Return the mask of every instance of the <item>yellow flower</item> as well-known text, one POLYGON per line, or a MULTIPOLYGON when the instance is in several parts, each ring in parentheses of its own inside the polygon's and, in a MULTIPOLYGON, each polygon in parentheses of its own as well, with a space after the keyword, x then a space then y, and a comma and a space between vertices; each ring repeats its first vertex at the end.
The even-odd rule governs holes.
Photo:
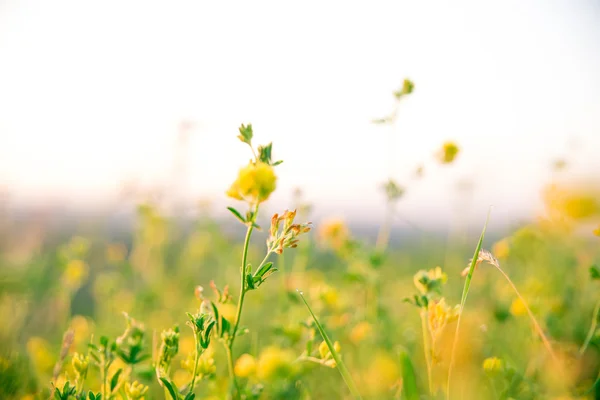
POLYGON ((505 238, 495 243, 492 248, 492 252, 497 258, 502 259, 506 258, 508 256, 510 249, 508 240, 505 238))
POLYGON ((51 371, 54 365, 55 361, 54 357, 50 350, 50 347, 47 341, 40 337, 31 337, 27 342, 26 347, 31 359, 32 359, 38 371, 47 372, 51 371))
POLYGON ((74 289, 80 287, 87 278, 88 276, 88 266, 84 261, 77 259, 70 261, 67 265, 62 278, 64 285, 69 288, 74 289))
POLYGON ((373 329, 370 323, 363 321, 357 324, 351 331, 349 336, 351 341, 356 344, 360 342, 370 335, 373 329))
POLYGON ((527 310, 524 303, 522 302, 520 298, 516 298, 512 303, 510 307, 510 313, 514 315, 515 316, 523 316, 527 314, 527 310))
POLYGON ((439 291, 442 285, 446 284, 447 276, 442 270, 439 266, 435 268, 428 271, 422 270, 418 271, 414 276, 413 281, 417 289, 423 294, 427 294, 434 291, 439 291))
POLYGON ((598 194, 591 191, 586 188, 569 188, 553 184, 544 189, 544 201, 546 206, 550 212, 576 220, 583 219, 596 215, 600 212, 600 201, 598 198, 598 194))
POLYGON ((390 389, 399 378, 399 369, 396 361, 387 354, 383 352, 378 352, 368 367, 363 373, 363 381, 372 396, 377 396, 377 398, 382 398, 384 393, 389 393, 390 389))
POLYGON ((441 163, 446 164, 452 163, 456 157, 459 152, 459 147, 453 142, 448 142, 444 143, 442 147, 438 152, 436 156, 441 163))
POLYGON ((593 230, 593 234, 596 236, 600 237, 600 225, 599 227, 593 230))
POLYGON ((148 387, 136 381, 132 383, 127 382, 125 385, 125 392, 128 400, 143 400, 145 395, 148 390, 148 387))
POLYGON ((496 373, 500 372, 503 368, 504 364, 502 360, 496 357, 489 357, 491 358, 486 358, 483 363, 483 368, 485 372, 490 373, 496 373))
POLYGON ((226 193, 230 197, 240 200, 244 200, 253 203, 260 203, 268 199, 271 193, 275 190, 277 177, 274 172, 273 167, 263 162, 251 162, 245 167, 240 170, 237 178, 226 193))
POLYGON ((256 369, 258 378, 262 380, 267 380, 277 375, 287 375, 290 371, 291 365, 295 358, 294 353, 287 349, 283 349, 273 346, 271 346, 264 349, 261 353, 258 359, 256 369))
POLYGON ((331 219, 322 223, 319 229, 318 235, 321 242, 335 250, 339 250, 346 243, 349 238, 350 234, 349 230, 344 222, 340 219, 331 219))
POLYGON ((256 361, 254 357, 249 354, 242 354, 236 362, 234 369, 235 375, 240 377, 245 378, 253 374, 256 370, 256 361))

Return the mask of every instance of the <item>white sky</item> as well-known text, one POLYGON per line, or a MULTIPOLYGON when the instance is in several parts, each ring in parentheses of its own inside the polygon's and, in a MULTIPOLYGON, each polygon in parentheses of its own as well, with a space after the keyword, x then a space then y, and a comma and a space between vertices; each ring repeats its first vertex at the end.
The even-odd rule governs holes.
POLYGON ((212 198, 219 205, 226 203, 223 192, 250 154, 235 138, 239 124, 252 122, 258 142, 274 141, 275 156, 286 160, 279 170, 279 192, 272 200, 273 207, 288 205, 292 188, 299 185, 320 212, 367 219, 379 213, 383 199, 376 186, 389 176, 389 154, 394 154, 394 178, 409 186, 401 211, 413 219, 449 220, 460 201, 454 189, 458 180, 475 180, 475 196, 468 204, 470 216, 479 219, 493 203, 497 218, 529 214, 539 203, 539 188, 551 178, 550 161, 561 156, 570 160, 569 176, 584 176, 600 169, 600 5, 591 1, 474 1, 302 2, 293 7, 287 2, 62 1, 0 0, 0 182, 18 202, 61 201, 71 205, 100 204, 114 197, 125 181, 139 180, 146 185, 169 182, 173 170, 178 124, 184 119, 196 122, 186 153, 189 171, 183 179, 187 196, 212 198), (390 112, 393 102, 391 94, 407 76, 415 82, 416 90, 402 105, 392 147, 386 129, 369 122, 390 112), (458 142, 463 150, 455 166, 436 168, 431 155, 447 138, 458 142), (407 179, 418 162, 426 162, 426 179, 416 183, 407 179))

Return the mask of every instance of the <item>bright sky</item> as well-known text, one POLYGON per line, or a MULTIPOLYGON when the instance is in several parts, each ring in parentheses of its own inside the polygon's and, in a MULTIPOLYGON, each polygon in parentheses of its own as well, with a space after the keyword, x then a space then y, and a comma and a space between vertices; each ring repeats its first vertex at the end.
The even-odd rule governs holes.
POLYGON ((279 168, 279 193, 272 199, 272 207, 286 207, 293 187, 300 186, 320 212, 365 219, 380 215, 383 198, 376 187, 389 176, 391 153, 393 176, 408 188, 401 210, 412 219, 451 220, 458 206, 478 221, 492 203, 498 219, 527 214, 538 205, 540 187, 551 179, 551 160, 567 157, 569 176, 583 177, 600 169, 600 6, 594 1, 438 1, 301 2, 294 7, 285 2, 63 1, 0 0, 0 181, 17 202, 63 201, 70 205, 99 204, 115 197, 124 182, 136 180, 145 185, 172 183, 174 158, 187 159, 188 174, 181 178, 186 196, 211 198, 219 205, 227 203, 223 192, 250 155, 235 137, 240 123, 253 123, 257 142, 274 141, 275 156, 286 161, 279 168), (393 144, 389 139, 389 129, 371 124, 371 119, 385 116, 393 106, 392 93, 407 76, 415 82, 416 90, 401 106, 393 144), (436 167, 432 154, 446 139, 455 140, 463 149, 455 166, 436 167), (176 150, 178 126, 183 119, 195 122, 184 156, 176 150), (474 197, 466 204, 456 193, 457 181, 474 181, 474 197), (424 161, 427 175, 419 182, 408 179, 416 165, 424 161))

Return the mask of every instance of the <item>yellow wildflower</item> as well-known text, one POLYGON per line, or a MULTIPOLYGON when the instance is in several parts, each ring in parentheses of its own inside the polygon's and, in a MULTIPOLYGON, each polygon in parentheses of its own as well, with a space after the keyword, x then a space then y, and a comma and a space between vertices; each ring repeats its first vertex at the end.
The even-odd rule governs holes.
POLYGON ((600 226, 599 224, 598 228, 594 229, 593 232, 594 235, 600 237, 600 226))
POLYGON ((274 172, 273 167, 263 162, 251 162, 245 167, 240 170, 237 178, 226 193, 230 197, 240 200, 244 200, 253 203, 260 203, 268 199, 271 193, 275 190, 277 177, 274 172))
POLYGON ((349 336, 351 341, 356 344, 360 342, 370 335, 373 329, 371 324, 365 321, 361 321, 351 331, 349 336))
POLYGON ((340 250, 344 245, 348 241, 350 234, 349 230, 343 220, 339 219, 331 219, 322 223, 319 229, 318 235, 321 242, 335 250, 340 250))
POLYGON ((496 373, 500 372, 503 368, 504 364, 502 360, 496 357, 489 357, 491 358, 486 358, 483 363, 483 368, 486 373, 496 373))
POLYGON ((286 375, 291 367, 291 365, 295 358, 294 353, 287 349, 283 349, 273 346, 271 346, 264 349, 261 353, 258 359, 256 369, 259 380, 267 380, 277 375, 286 375))
POLYGON ((253 374, 256 370, 256 360, 252 355, 248 354, 242 354, 236 362, 234 369, 235 375, 240 377, 245 378, 253 374))
POLYGON ((88 277, 88 266, 84 261, 77 259, 70 261, 67 265, 63 274, 62 278, 64 285, 72 289, 79 288, 88 277))
POLYGON ((514 315, 515 316, 523 316, 527 314, 527 310, 525 305, 521 299, 517 297, 512 303, 510 307, 510 313, 514 315))
POLYGON ((505 238, 495 243, 492 248, 492 253, 497 257, 495 258, 503 259, 507 257, 509 253, 510 249, 509 243, 507 239, 505 238))
POLYGON ((142 384, 137 381, 131 383, 127 382, 125 385, 125 392, 128 400, 143 400, 145 395, 148 390, 148 387, 142 384))
POLYGON ((436 156, 442 164, 448 164, 453 162, 459 152, 459 147, 453 142, 448 141, 444 143, 442 147, 438 152, 436 156))

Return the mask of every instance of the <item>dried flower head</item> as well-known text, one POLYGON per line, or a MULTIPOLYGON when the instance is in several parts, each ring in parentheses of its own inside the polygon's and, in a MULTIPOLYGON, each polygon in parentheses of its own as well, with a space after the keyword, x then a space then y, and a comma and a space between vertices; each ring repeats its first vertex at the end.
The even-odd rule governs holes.
MULTIPOLYGON (((476 269, 482 262, 486 262, 498 268, 500 267, 498 260, 494 257, 490 251, 483 249, 481 249, 479 253, 475 266, 476 269)), ((468 266, 463 270, 461 274, 463 277, 465 276, 469 273, 470 265, 472 262, 472 258, 469 262, 468 266)))
POLYGON ((296 210, 292 211, 286 210, 281 216, 274 214, 271 220, 271 224, 269 234, 267 241, 267 246, 271 252, 272 251, 278 254, 282 254, 284 248, 293 248, 297 247, 299 235, 309 232, 311 229, 310 223, 300 224, 294 224, 294 219, 296 215, 296 210), (283 221, 283 228, 280 230, 282 223, 283 221))

